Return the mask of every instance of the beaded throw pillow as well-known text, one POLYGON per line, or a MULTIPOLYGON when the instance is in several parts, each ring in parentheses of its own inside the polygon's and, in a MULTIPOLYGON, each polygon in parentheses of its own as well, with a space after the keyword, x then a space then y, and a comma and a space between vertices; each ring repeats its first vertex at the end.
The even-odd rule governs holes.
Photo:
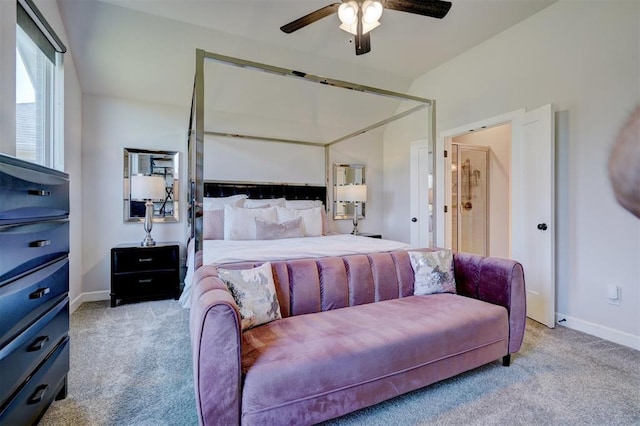
POLYGON ((456 286, 454 274, 453 253, 451 250, 444 249, 435 251, 410 251, 408 252, 414 273, 414 295, 425 295, 437 293, 456 293, 456 286))
POLYGON ((238 306, 240 312, 243 331, 259 325, 267 323, 281 318, 281 314, 277 297, 271 268, 271 264, 268 262, 256 268, 240 270, 218 268, 218 277, 225 283, 235 301, 238 306))

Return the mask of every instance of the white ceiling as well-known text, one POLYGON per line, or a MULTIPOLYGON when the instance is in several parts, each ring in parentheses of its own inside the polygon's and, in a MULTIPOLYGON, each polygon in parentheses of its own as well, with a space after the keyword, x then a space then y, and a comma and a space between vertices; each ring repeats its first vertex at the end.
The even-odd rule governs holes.
MULTIPOLYGON (((371 52, 356 57, 349 35, 339 29, 337 16, 330 16, 291 34, 280 32, 279 27, 331 2, 323 0, 57 0, 59 5, 83 93, 103 95, 184 107, 187 115, 192 93, 196 48, 249 60, 405 93, 415 78, 503 31, 551 4, 556 0, 454 0, 449 14, 441 20, 385 9, 380 26, 371 32, 371 52)), ((281 123, 271 127, 299 128, 291 135, 272 133, 268 136, 315 141, 329 139, 358 129, 361 124, 372 124, 395 113, 398 102, 374 101, 366 96, 359 107, 351 102, 323 99, 314 88, 311 101, 304 108, 290 101, 301 93, 290 82, 286 88, 265 90, 264 78, 244 73, 233 67, 234 72, 222 71, 223 78, 207 88, 216 87, 215 96, 208 97, 207 111, 217 111, 217 118, 208 129, 248 134, 234 123, 243 113, 251 116, 255 123, 281 123), (259 105, 255 96, 259 90, 263 94, 259 105), (337 110, 341 104, 350 109, 337 110)))
POLYGON ((100 0, 107 3, 207 28, 271 45, 306 53, 314 52, 326 58, 349 62, 368 68, 378 69, 413 79, 429 70, 510 27, 551 4, 556 0, 454 0, 449 14, 443 20, 390 10, 385 10, 381 19, 381 26, 371 32, 372 52, 356 57, 350 34, 338 29, 339 21, 336 15, 327 17, 291 34, 286 34, 279 30, 280 26, 331 3, 335 0, 128 0, 100 0))

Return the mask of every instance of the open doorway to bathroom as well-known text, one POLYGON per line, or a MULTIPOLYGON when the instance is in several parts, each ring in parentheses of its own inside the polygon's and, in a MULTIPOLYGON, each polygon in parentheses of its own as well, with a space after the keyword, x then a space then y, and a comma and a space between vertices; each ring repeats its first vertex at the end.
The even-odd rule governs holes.
POLYGON ((448 139, 447 149, 450 154, 450 169, 448 190, 445 199, 450 200, 447 221, 451 225, 447 227, 450 246, 454 250, 506 258, 510 256, 510 196, 511 138, 512 132, 511 123, 488 128, 476 130, 448 139))
POLYGON ((451 142, 451 199, 450 204, 452 244, 452 250, 487 255, 489 251, 489 164, 490 149, 486 147, 479 147, 451 142))

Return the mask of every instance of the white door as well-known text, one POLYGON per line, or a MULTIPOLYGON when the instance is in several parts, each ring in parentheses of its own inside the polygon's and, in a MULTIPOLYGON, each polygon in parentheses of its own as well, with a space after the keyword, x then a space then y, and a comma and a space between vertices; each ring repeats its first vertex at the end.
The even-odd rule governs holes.
POLYGON ((555 189, 554 168, 554 114, 552 105, 545 106, 518 116, 512 121, 512 210, 511 257, 523 265, 527 295, 527 316, 552 328, 555 324, 555 267, 554 263, 555 251, 555 229, 554 206, 555 189))
POLYGON ((411 213, 410 244, 415 247, 431 247, 430 234, 431 224, 429 194, 432 193, 432 180, 430 177, 429 166, 431 158, 427 141, 419 141, 411 144, 410 151, 410 211, 411 213))

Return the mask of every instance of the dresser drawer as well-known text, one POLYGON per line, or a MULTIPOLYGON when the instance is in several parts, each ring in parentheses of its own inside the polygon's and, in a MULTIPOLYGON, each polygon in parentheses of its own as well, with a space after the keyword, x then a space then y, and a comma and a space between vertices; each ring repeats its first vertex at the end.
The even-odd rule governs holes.
POLYGON ((39 419, 47 406, 51 403, 64 387, 67 374, 69 370, 69 343, 67 337, 63 342, 55 349, 43 364, 28 381, 23 389, 13 398, 0 407, 0 425, 26 425, 35 424, 39 419))
POLYGON ((68 289, 69 268, 68 259, 65 258, 10 283, 0 287, 0 347, 4 346, 6 342, 18 335, 66 296, 68 289))
POLYGON ((65 173, 60 172, 6 157, 2 157, 0 164, 0 188, 2 188, 2 201, 0 205, 0 225, 39 220, 46 218, 60 218, 67 217, 69 213, 69 180, 65 173))
POLYGON ((177 268, 178 262, 178 246, 167 246, 165 247, 146 247, 124 248, 118 248, 112 249, 112 273, 130 272, 169 269, 177 268))
POLYGON ((63 220, 11 226, 0 226, 0 247, 2 247, 2 256, 0 256, 0 284, 35 267, 64 256, 69 252, 69 220, 63 220))
POLYGON ((17 337, 0 349, 0 371, 2 371, 2 379, 0 383, 0 401, 5 401, 12 395, 44 359, 51 350, 68 334, 69 324, 69 299, 65 298, 31 326, 17 337))
POLYGON ((112 291, 118 295, 118 298, 141 298, 161 296, 175 296, 179 287, 179 274, 177 270, 169 271, 141 272, 124 274, 120 275, 116 281, 112 283, 112 291))

